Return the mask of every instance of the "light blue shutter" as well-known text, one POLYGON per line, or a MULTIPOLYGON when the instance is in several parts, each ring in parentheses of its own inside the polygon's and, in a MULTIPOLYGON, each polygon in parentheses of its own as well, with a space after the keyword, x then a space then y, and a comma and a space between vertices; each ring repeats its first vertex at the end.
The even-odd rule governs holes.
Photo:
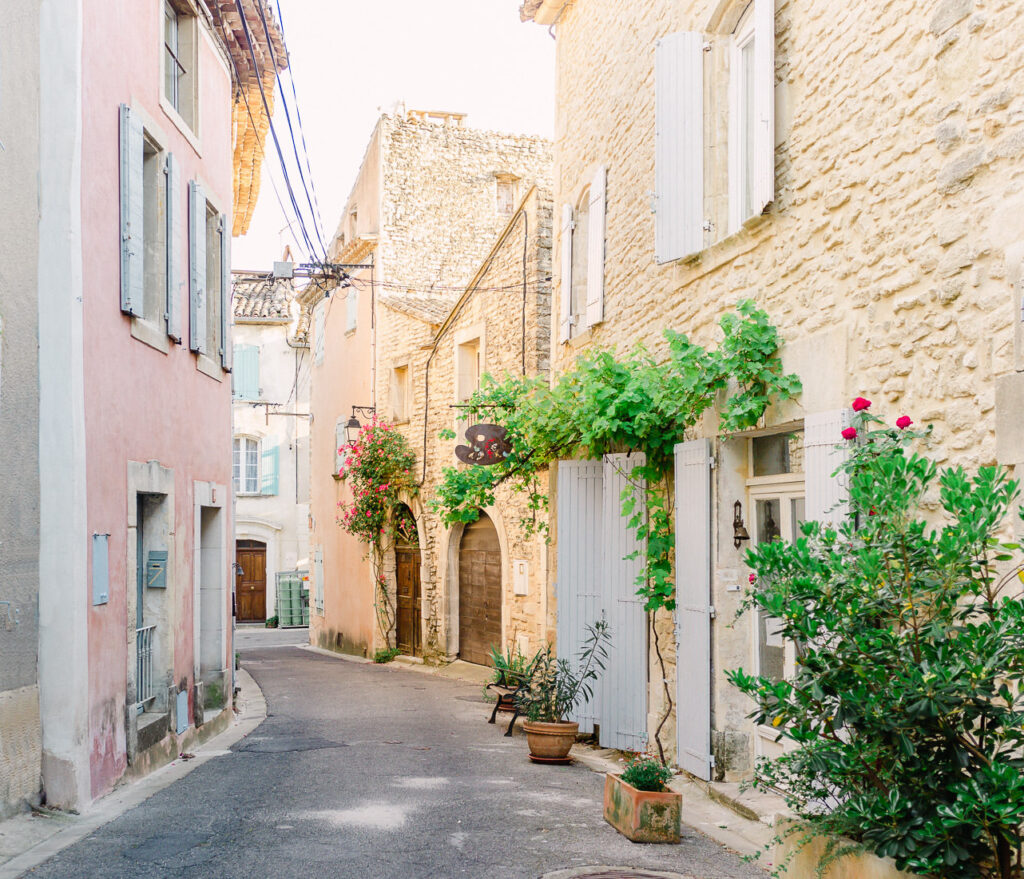
POLYGON ((754 17, 755 44, 754 49, 754 107, 756 126, 753 139, 755 154, 753 165, 752 198, 754 214, 760 214, 774 200, 775 186, 775 0, 755 0, 753 13, 754 17))
POLYGON ((656 231, 655 254, 657 263, 667 263, 703 250, 704 236, 703 43, 702 33, 680 32, 663 37, 656 46, 656 145, 655 149, 656 231))
POLYGON ((92 602, 94 606, 108 603, 109 597, 109 534, 92 534, 92 602))
POLYGON ((585 318, 588 328, 603 321, 604 314, 605 263, 606 208, 607 198, 607 168, 599 167, 590 186, 587 253, 587 298, 585 318))
POLYGON ((261 495, 278 495, 279 447, 274 445, 273 447, 263 450, 261 458, 261 495))
POLYGON ((560 300, 559 342, 567 342, 571 336, 572 314, 572 238, 574 222, 572 205, 564 204, 562 211, 562 220, 560 232, 560 248, 561 258, 560 276, 561 280, 559 293, 560 300))
POLYGON ((804 419, 805 517, 809 520, 815 520, 837 528, 848 515, 845 474, 833 475, 846 458, 841 432, 849 423, 850 410, 845 409, 828 412, 809 414, 804 419))
POLYGON ((603 471, 603 533, 597 543, 603 553, 602 613, 609 624, 611 637, 607 667, 600 679, 600 742, 602 746, 625 750, 643 750, 647 735, 648 656, 647 618, 642 599, 637 594, 637 579, 644 567, 645 543, 638 541, 628 519, 622 516, 622 500, 624 492, 631 491, 636 499, 638 511, 644 509, 642 489, 634 487, 638 480, 632 477, 632 469, 645 463, 643 455, 606 455, 603 471), (627 557, 636 552, 637 558, 627 557))
POLYGON ((711 559, 711 451, 709 439, 699 439, 675 445, 676 632, 677 674, 676 699, 678 765, 704 781, 711 778, 711 559))
MULTIPOLYGON (((600 607, 603 558, 599 548, 602 536, 603 488, 603 469, 600 461, 560 461, 558 465, 557 498, 557 559, 558 573, 556 585, 557 617, 557 653, 574 667, 585 635, 585 626, 601 618, 600 607)), ((581 732, 592 732, 599 712, 600 690, 595 687, 593 700, 580 704, 568 719, 579 722, 581 732)))
POLYGON ((168 153, 166 160, 166 203, 167 281, 166 308, 167 334, 180 344, 182 338, 182 301, 184 290, 184 274, 182 270, 183 256, 183 214, 178 163, 173 154, 168 153))
POLYGON ((218 233, 220 244, 221 300, 220 355, 222 368, 230 372, 233 364, 233 347, 231 339, 231 329, 233 322, 232 294, 230 264, 231 237, 226 215, 222 214, 218 218, 218 233))
POLYGON ((206 353, 206 202, 201 184, 192 180, 189 185, 189 255, 190 277, 190 350, 202 354, 206 353))
POLYGON ((324 598, 325 592, 324 573, 323 554, 322 547, 318 546, 314 551, 314 602, 315 610, 322 616, 324 612, 324 598))
POLYGON ((123 103, 120 107, 120 228, 121 240, 120 307, 123 312, 137 316, 142 314, 144 298, 144 141, 142 121, 123 103))
POLYGON ((255 401, 260 398, 259 373, 259 356, 260 350, 258 346, 242 345, 234 345, 234 361, 233 384, 235 398, 255 401))

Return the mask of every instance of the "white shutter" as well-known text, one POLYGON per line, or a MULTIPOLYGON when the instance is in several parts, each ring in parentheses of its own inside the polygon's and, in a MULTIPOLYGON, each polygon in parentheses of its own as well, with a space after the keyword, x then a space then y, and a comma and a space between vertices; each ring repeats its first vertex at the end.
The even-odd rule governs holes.
POLYGON ((753 141, 755 153, 753 168, 752 195, 754 214, 760 214, 775 198, 775 0, 754 0, 754 20, 755 40, 754 105, 756 124, 753 141))
POLYGON ((847 498, 845 474, 833 475, 846 457, 841 432, 849 423, 850 410, 844 409, 829 412, 810 414, 805 417, 804 428, 805 513, 806 520, 814 520, 837 527, 841 524, 847 514, 847 498))
POLYGON ((589 216, 588 223, 586 327, 590 327, 602 321, 604 317, 605 241, 606 224, 607 178, 606 168, 600 166, 592 181, 589 194, 589 216))
POLYGON ((345 461, 346 453, 342 452, 343 447, 347 444, 347 437, 345 427, 347 423, 347 419, 342 416, 336 420, 335 437, 334 474, 336 477, 340 472, 345 461))
POLYGON ((704 780, 711 779, 711 656, 710 652, 711 554, 711 497, 710 488, 711 452, 709 439, 698 439, 675 446, 676 618, 677 622, 676 697, 678 763, 683 769, 704 780))
POLYGON ((314 307, 314 364, 319 365, 323 363, 325 347, 326 311, 322 300, 318 305, 314 307))
MULTIPOLYGON (((603 534, 598 543, 603 553, 602 614, 609 624, 611 637, 607 667, 598 682, 600 693, 600 744, 605 747, 627 750, 642 750, 647 737, 648 654, 647 619, 643 601, 637 594, 637 579, 644 567, 645 543, 638 541, 628 519, 622 515, 622 495, 636 480, 631 475, 632 469, 645 463, 642 455, 615 454, 606 456, 603 471, 603 534), (638 552, 637 558, 626 558, 634 552, 638 552)), ((643 511, 643 490, 634 488, 638 510, 643 511)))
POLYGON ((206 200, 201 185, 195 181, 189 183, 189 224, 190 350, 203 354, 206 349, 206 200))
POLYGON ((656 202, 656 261, 660 264, 679 259, 702 250, 704 245, 704 204, 703 35, 695 32, 681 32, 663 37, 656 46, 656 159, 655 180, 656 202))
POLYGON ((233 364, 232 359, 233 346, 231 340, 231 328, 233 324, 233 301, 230 265, 231 237, 226 215, 220 214, 218 220, 218 232, 220 243, 221 305, 221 345, 220 352, 222 368, 230 372, 233 364))
POLYGON ((324 575, 323 552, 321 546, 317 546, 314 551, 314 605, 316 610, 320 615, 324 614, 325 599, 324 601, 325 590, 324 575))
POLYGON ((559 342, 567 342, 571 335, 572 305, 572 251, 573 209, 571 205, 565 204, 562 209, 561 240, 561 268, 559 342))
MULTIPOLYGON (((600 461, 560 461, 558 465, 557 522, 557 556, 558 576, 556 585, 557 619, 557 652, 559 657, 567 659, 574 667, 585 633, 585 626, 600 619, 600 607, 603 559, 601 554, 603 495, 603 468, 600 461)), ((595 688, 593 700, 579 705, 569 718, 580 723, 580 732, 591 733, 598 715, 600 690, 595 688)))
POLYGON ((144 141, 142 121, 123 103, 120 107, 120 228, 121 240, 120 307, 123 312, 137 316, 142 315, 144 299, 144 141))
POLYGON ((167 334, 180 344, 182 338, 182 295, 184 291, 184 274, 182 270, 183 255, 183 215, 180 185, 180 173, 177 161, 172 153, 168 153, 166 165, 166 198, 167 290, 166 308, 167 334))

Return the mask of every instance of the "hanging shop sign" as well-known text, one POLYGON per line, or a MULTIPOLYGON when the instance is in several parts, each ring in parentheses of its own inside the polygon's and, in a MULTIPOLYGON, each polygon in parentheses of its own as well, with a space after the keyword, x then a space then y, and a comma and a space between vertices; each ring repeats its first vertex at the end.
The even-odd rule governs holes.
POLYGON ((470 445, 461 445, 456 447, 455 454, 460 461, 468 464, 480 466, 490 466, 498 463, 506 458, 511 452, 511 447, 507 439, 507 431, 503 426, 492 424, 480 424, 471 426, 464 433, 470 445))

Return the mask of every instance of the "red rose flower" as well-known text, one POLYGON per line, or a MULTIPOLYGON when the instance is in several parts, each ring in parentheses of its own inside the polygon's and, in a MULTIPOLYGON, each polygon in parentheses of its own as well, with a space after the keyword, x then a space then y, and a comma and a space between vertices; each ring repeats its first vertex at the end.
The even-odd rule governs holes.
POLYGON ((871 401, 861 397, 857 397, 852 404, 852 409, 855 411, 867 410, 871 405, 871 401))
POLYGON ((751 573, 748 578, 748 580, 750 584, 754 584, 756 582, 757 576, 755 573, 751 573))
POLYGON ((914 423, 909 416, 903 415, 897 419, 896 424, 897 428, 901 429, 906 429, 914 423))
POLYGON ((852 427, 848 427, 843 430, 841 434, 844 439, 849 440, 855 439, 857 436, 857 432, 856 428, 852 427))

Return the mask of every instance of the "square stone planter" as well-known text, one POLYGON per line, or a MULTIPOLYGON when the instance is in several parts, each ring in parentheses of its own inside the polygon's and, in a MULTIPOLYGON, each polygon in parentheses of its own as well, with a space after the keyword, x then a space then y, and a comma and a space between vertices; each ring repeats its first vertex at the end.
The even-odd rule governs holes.
POLYGON ((923 877, 898 870, 892 859, 879 857, 868 852, 849 854, 829 864, 823 873, 819 868, 819 864, 827 849, 827 839, 817 836, 812 836, 791 818, 778 816, 775 822, 775 828, 782 840, 775 845, 773 861, 779 871, 779 879, 928 879, 923 877))
POLYGON ((604 792, 604 819, 633 842, 654 843, 678 843, 680 839, 681 805, 681 794, 674 792, 651 792, 638 790, 622 780, 621 776, 609 773, 606 777, 604 792))

